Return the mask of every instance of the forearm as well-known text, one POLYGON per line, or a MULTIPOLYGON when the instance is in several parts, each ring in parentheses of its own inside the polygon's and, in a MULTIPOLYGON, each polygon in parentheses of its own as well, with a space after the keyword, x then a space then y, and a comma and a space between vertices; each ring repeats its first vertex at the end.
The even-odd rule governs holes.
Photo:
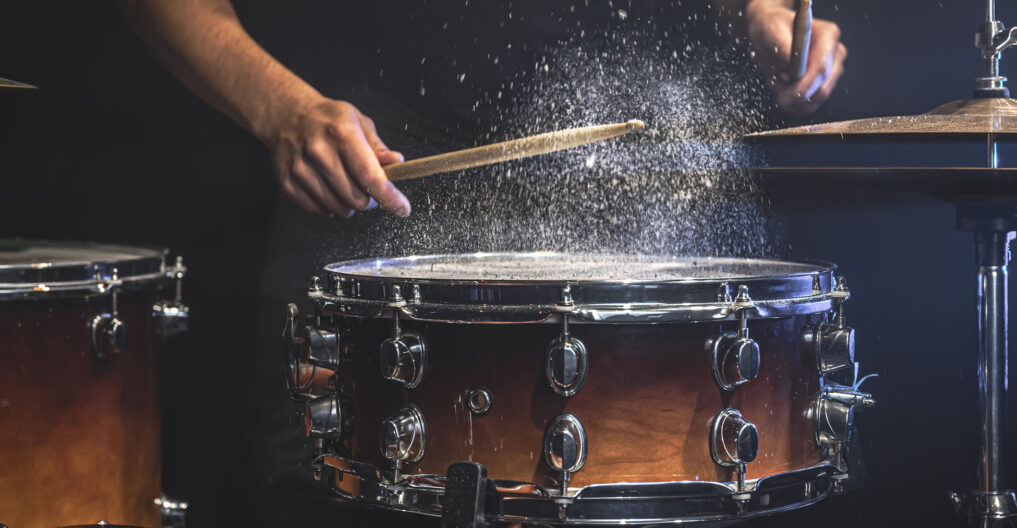
POLYGON ((273 58, 251 38, 243 28, 229 0, 121 0, 125 13, 159 58, 181 82, 207 102, 230 117, 264 142, 270 142, 274 123, 285 118, 285 111, 321 98, 317 91, 273 58))

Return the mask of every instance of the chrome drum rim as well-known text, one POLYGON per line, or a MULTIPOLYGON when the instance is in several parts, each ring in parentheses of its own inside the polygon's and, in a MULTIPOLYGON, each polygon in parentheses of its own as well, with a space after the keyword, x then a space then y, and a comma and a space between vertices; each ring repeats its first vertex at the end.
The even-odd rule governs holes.
POLYGON ((706 257, 643 257, 647 262, 722 269, 726 266, 742 271, 725 276, 721 270, 707 278, 615 279, 560 278, 555 280, 433 278, 423 274, 414 277, 412 272, 389 273, 385 270, 401 270, 411 265, 423 269, 430 265, 464 262, 481 265, 486 261, 547 264, 555 259, 611 259, 612 255, 541 253, 486 253, 414 256, 389 259, 374 259, 339 262, 325 267, 308 295, 325 313, 368 318, 391 317, 394 312, 412 320, 455 323, 530 323, 555 321, 567 313, 574 322, 617 323, 666 323, 730 320, 743 311, 750 317, 777 317, 830 311, 835 300, 848 298, 846 291, 836 292, 835 265, 825 262, 787 261, 706 257), (752 302, 735 302, 739 291, 745 287, 752 302))

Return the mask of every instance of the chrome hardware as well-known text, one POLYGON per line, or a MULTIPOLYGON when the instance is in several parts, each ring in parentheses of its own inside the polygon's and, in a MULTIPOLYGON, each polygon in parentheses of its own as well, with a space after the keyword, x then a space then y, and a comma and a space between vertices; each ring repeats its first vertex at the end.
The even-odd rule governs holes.
POLYGON ((586 380, 588 372, 588 355, 584 343, 578 339, 569 335, 568 316, 563 316, 561 334, 548 346, 545 364, 545 373, 550 386, 555 393, 565 397, 570 397, 576 394, 582 387, 586 380))
POLYGON ((577 416, 563 412, 552 419, 546 429, 544 439, 544 453, 546 463, 553 469, 561 473, 561 478, 559 490, 562 496, 567 495, 568 485, 570 474, 579 471, 583 466, 586 460, 588 447, 587 434, 585 428, 577 416))
POLYGON ((493 404, 493 396, 488 389, 481 387, 477 387, 471 389, 466 392, 465 399, 466 406, 474 415, 481 416, 486 415, 490 410, 493 404))
POLYGON ((394 313, 393 318, 393 337, 383 341, 380 347, 379 363, 382 376, 386 379, 397 382, 409 389, 416 388, 422 381, 427 365, 427 349, 426 344, 422 337, 414 333, 401 333, 398 313, 394 313))
MULTIPOLYGON (((832 294, 833 266, 825 263, 784 262, 775 270, 773 262, 748 259, 711 258, 707 260, 688 258, 665 259, 660 262, 694 269, 704 264, 711 268, 744 270, 745 275, 734 282, 729 278, 704 278, 693 281, 614 281, 586 280, 581 269, 576 272, 582 282, 521 280, 510 284, 497 281, 465 281, 452 278, 408 278, 388 271, 398 269, 428 277, 432 268, 452 265, 467 270, 472 266, 489 266, 493 263, 509 263, 513 269, 575 265, 576 254, 536 253, 482 253, 466 255, 422 255, 392 259, 351 261, 331 265, 322 271, 324 282, 334 286, 309 297, 322 311, 347 317, 380 318, 395 312, 404 320, 470 324, 559 322, 562 313, 568 313, 571 322, 658 324, 665 323, 715 322, 719 320, 734 320, 739 307, 717 299, 720 285, 728 281, 733 297, 739 285, 747 286, 752 293, 751 317, 769 318, 830 311, 838 297, 832 294), (423 293, 421 302, 411 301, 410 287, 420 285, 423 293), (404 300, 400 302, 394 295, 393 281, 398 281, 404 300), (816 294, 813 282, 818 275, 823 292, 816 294)), ((644 272, 645 262, 631 262, 634 274, 644 272)))
POLYGON ((303 401, 328 394, 334 390, 334 377, 339 365, 339 336, 334 332, 320 329, 312 325, 302 325, 298 308, 292 302, 287 308, 283 337, 288 366, 287 386, 293 399, 303 401))
MULTIPOLYGON (((737 387, 756 378, 760 367, 760 350, 758 344, 748 336, 746 311, 739 311, 739 329, 735 332, 727 332, 718 337, 712 339, 708 344, 711 354, 711 370, 715 381, 719 387, 727 391, 733 391, 737 387)), ((747 299, 747 293, 742 285, 739 295, 740 300, 743 294, 747 299)))
MULTIPOLYGON (((105 360, 112 354, 120 354, 126 348, 127 334, 126 324, 118 316, 118 295, 117 288, 119 287, 118 270, 114 268, 109 282, 105 283, 102 289, 110 292, 111 304, 111 312, 101 314, 94 317, 90 324, 92 350, 100 360, 105 360)), ((97 271, 96 276, 97 281, 102 279, 97 271)))
POLYGON ((815 440, 819 446, 835 446, 849 441, 852 435, 854 411, 855 407, 867 408, 875 405, 875 401, 871 394, 858 391, 857 384, 853 387, 838 385, 826 385, 816 403, 815 440))
POLYGON ((419 408, 412 404, 403 409, 397 414, 386 419, 382 423, 380 433, 380 445, 383 456, 393 462, 396 473, 393 481, 399 481, 398 474, 401 464, 419 462, 425 454, 427 442, 426 423, 419 408))
POLYGON ((166 272, 166 276, 175 280, 175 294, 173 300, 163 300, 156 302, 153 306, 153 315, 159 319, 162 336, 169 337, 187 331, 189 315, 189 307, 182 300, 182 293, 183 279, 187 270, 183 263, 183 257, 177 256, 174 267, 166 272))
POLYGON ((337 438, 341 435, 344 415, 342 406, 337 395, 331 394, 312 399, 306 402, 304 415, 305 421, 305 432, 308 437, 315 438, 325 438, 332 439, 337 438))
MULTIPOLYGON (((492 524, 525 522, 529 525, 622 525, 637 526, 667 524, 674 525, 697 524, 701 521, 742 520, 768 516, 778 512, 805 507, 838 493, 833 484, 835 478, 848 477, 838 468, 828 465, 819 466, 763 477, 750 490, 739 494, 730 483, 704 481, 603 483, 572 490, 572 496, 565 499, 537 484, 488 478, 483 519, 492 524)), ((338 496, 385 509, 394 509, 432 516, 441 515, 446 494, 456 485, 447 483, 447 475, 408 475, 398 482, 392 482, 375 466, 333 455, 326 455, 320 458, 324 473, 323 480, 338 496)))
POLYGON ((162 528, 184 528, 186 525, 186 514, 188 507, 188 503, 171 498, 164 494, 161 495, 153 501, 160 510, 162 528))
POLYGON ((974 526, 1007 527, 1013 526, 1013 522, 1017 517, 1017 496, 1011 491, 1002 491, 988 492, 976 490, 971 490, 964 494, 950 493, 950 498, 958 515, 962 515, 969 518, 974 526), (989 523, 982 523, 982 519, 989 520, 989 523))
POLYGON ((740 412, 732 408, 726 408, 718 413, 713 420, 711 427, 710 450, 714 462, 725 467, 736 467, 738 482, 737 491, 741 492, 745 491, 745 475, 748 463, 754 461, 758 453, 758 433, 755 426, 743 418, 740 412))
POLYGON ((814 328, 806 328, 803 338, 803 344, 806 350, 810 350, 813 356, 817 370, 821 376, 850 367, 854 364, 855 340, 855 333, 853 328, 843 326, 843 318, 838 315, 838 322, 821 324, 814 328))

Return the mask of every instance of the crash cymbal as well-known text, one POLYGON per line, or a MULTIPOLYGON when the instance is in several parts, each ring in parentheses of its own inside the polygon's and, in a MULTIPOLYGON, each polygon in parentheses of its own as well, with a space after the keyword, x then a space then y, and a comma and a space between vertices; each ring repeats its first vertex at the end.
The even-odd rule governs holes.
POLYGON ((800 138, 812 136, 912 136, 920 137, 940 136, 982 136, 990 134, 1017 134, 1017 100, 1010 98, 975 98, 959 100, 945 104, 923 114, 907 116, 882 117, 809 125, 756 133, 746 137, 751 141, 765 141, 778 138, 800 138))
POLYGON ((0 78, 0 88, 9 88, 32 89, 37 89, 37 87, 29 84, 11 80, 2 78, 0 78))

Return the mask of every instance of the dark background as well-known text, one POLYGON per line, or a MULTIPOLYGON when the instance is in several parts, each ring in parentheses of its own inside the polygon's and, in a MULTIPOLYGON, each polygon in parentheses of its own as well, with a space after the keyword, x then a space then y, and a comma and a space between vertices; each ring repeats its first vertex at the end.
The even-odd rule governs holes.
MULTIPOLYGON (((163 245, 188 258, 187 300, 192 308, 192 331, 171 344, 165 363, 165 491, 193 502, 191 526, 231 525, 237 517, 229 490, 244 486, 231 468, 238 436, 245 424, 247 358, 254 343, 259 274, 276 193, 266 150, 251 137, 188 93, 161 68, 129 28, 113 2, 23 5, 0 16, 0 75, 40 85, 40 92, 0 92, 0 236, 86 240, 163 245)), ((791 192, 774 191, 772 201, 784 224, 793 257, 826 259, 838 263, 851 283, 850 322, 858 331, 858 356, 867 370, 881 375, 867 385, 880 404, 858 416, 872 483, 866 489, 802 510, 759 522, 755 525, 958 525, 946 501, 946 491, 972 487, 976 462, 975 287, 972 236, 954 230, 954 207, 931 198, 879 187, 828 185, 816 181, 791 192)), ((856 0, 842 3, 818 2, 817 15, 837 20, 852 54, 838 92, 814 119, 824 121, 866 116, 918 113, 969 94, 978 65, 972 34, 981 14, 979 2, 856 0)), ((1017 24, 1017 8, 1003 3, 999 18, 1017 24)), ((1016 480, 1014 457, 1010 457, 1008 476, 1016 480)), ((1012 72, 1015 61, 1004 62, 1003 73, 1012 72)))

